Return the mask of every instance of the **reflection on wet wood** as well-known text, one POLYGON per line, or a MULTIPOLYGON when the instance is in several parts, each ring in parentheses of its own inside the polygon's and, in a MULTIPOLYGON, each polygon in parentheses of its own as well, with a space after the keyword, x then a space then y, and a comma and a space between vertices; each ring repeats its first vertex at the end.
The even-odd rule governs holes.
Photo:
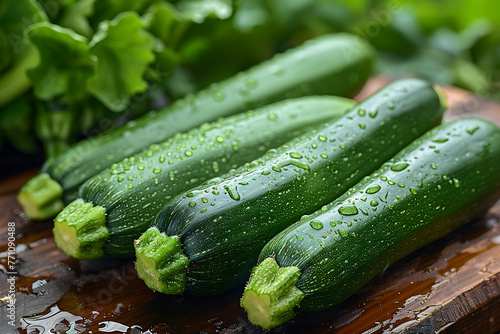
MULTIPOLYGON (((32 222, 26 219, 15 199, 17 189, 37 171, 30 171, 0 182, 0 329, 0 333, 49 333, 52 328, 61 333, 127 333, 131 334, 215 332, 226 333, 266 333, 249 323, 239 304, 243 286, 211 299, 189 296, 167 296, 152 292, 137 278, 131 260, 107 258, 91 261, 80 261, 69 258, 55 247, 51 232, 52 222, 32 222), (9 279, 7 258, 8 244, 8 222, 15 222, 17 279, 15 283, 16 305, 16 328, 8 325, 9 279)), ((485 216, 438 241, 431 244, 393 265, 350 298, 334 308, 316 315, 299 317, 270 332, 293 333, 426 333, 469 333, 475 331, 495 334, 500 328, 500 201, 485 216)), ((454 88, 446 88, 445 92, 449 100, 449 110, 445 117, 452 118, 474 115, 486 118, 500 125, 500 109, 498 105, 472 98, 464 91, 454 88)), ((358 98, 366 96, 390 80, 386 78, 379 78, 369 82, 358 98)))

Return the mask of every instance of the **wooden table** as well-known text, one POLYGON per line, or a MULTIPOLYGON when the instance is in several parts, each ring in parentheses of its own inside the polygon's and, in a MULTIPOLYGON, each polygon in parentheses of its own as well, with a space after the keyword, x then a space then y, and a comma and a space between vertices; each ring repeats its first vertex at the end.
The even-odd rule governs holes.
MULTIPOLYGON (((0 182, 0 333, 49 333, 53 327, 59 333, 195 333, 199 332, 238 333, 266 333, 249 322, 239 304, 243 287, 212 298, 202 298, 190 296, 167 296, 150 291, 136 275, 132 261, 107 258, 90 261, 79 261, 68 257, 55 246, 51 233, 52 222, 33 222, 26 219, 16 200, 16 194, 21 185, 35 174, 35 169, 0 182), (17 273, 14 289, 16 298, 15 327, 9 325, 7 302, 10 287, 8 261, 8 222, 15 226, 16 249, 14 269, 17 273)), ((393 265, 350 298, 336 307, 316 315, 299 317, 270 332, 285 333, 465 333, 473 332, 496 333, 500 328, 500 201, 484 217, 429 245, 393 265)), ((479 100, 456 88, 446 88, 450 109, 446 114, 447 119, 473 115, 486 118, 500 125, 500 107, 490 102, 479 100)), ((363 98, 388 81, 384 77, 370 81, 356 99, 363 98)))

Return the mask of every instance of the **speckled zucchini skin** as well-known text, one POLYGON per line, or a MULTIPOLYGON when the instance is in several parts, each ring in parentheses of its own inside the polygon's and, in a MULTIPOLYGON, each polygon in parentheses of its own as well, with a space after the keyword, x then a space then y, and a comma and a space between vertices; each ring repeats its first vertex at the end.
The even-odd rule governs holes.
POLYGON ((175 196, 209 179, 223 174, 262 155, 268 149, 276 147, 318 125, 337 119, 346 113, 354 105, 353 101, 341 97, 304 97, 280 102, 252 111, 221 119, 216 122, 205 124, 184 134, 178 134, 160 145, 154 145, 141 153, 125 159, 90 179, 80 188, 79 197, 89 203, 106 209, 106 226, 109 231, 109 237, 104 245, 104 253, 115 256, 130 256, 134 254, 133 240, 153 224, 158 211, 175 196))
POLYGON ((335 123, 297 138, 242 168, 228 179, 211 181, 176 199, 165 208, 159 217, 157 227, 167 235, 180 237, 183 245, 183 250, 190 261, 187 272, 188 277, 186 291, 193 294, 208 295, 223 292, 244 282, 257 259, 261 248, 275 235, 306 213, 311 213, 339 196, 364 177, 368 175, 410 142, 440 122, 443 110, 440 97, 429 83, 416 79, 404 79, 391 84, 359 104, 351 111, 335 123))
POLYGON ((304 216, 301 220, 275 236, 263 249, 260 256, 261 261, 272 255, 280 267, 297 267, 302 271, 296 285, 305 295, 297 310, 301 313, 313 313, 334 306, 348 297, 391 264, 426 244, 439 238, 481 214, 500 198, 500 128, 484 120, 478 119, 462 119, 437 127, 411 144, 370 176, 363 180, 335 201, 309 216, 304 216))
POLYGON ((371 46, 356 36, 347 34, 335 34, 322 36, 307 42, 229 79, 213 85, 198 93, 188 96, 157 112, 151 113, 110 132, 94 136, 79 143, 55 159, 47 162, 40 172, 45 173, 62 186, 64 203, 68 203, 75 198, 79 186, 92 176, 127 157, 139 152, 153 144, 163 142, 176 133, 184 132, 203 123, 286 99, 311 95, 326 95, 349 96, 361 88, 371 73, 374 61, 374 52, 371 46))

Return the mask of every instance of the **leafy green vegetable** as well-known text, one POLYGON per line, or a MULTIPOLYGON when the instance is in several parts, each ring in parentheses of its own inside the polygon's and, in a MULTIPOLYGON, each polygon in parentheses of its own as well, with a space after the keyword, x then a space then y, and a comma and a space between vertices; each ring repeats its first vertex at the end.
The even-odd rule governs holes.
POLYGON ((153 40, 151 36, 142 30, 144 24, 135 12, 126 12, 118 15, 112 22, 104 21, 100 25, 90 44, 90 52, 98 58, 97 73, 89 81, 88 89, 92 93, 111 110, 119 111, 125 108, 131 95, 144 91, 147 87, 147 83, 142 78, 148 64, 154 60, 153 47, 153 40))
POLYGON ((71 6, 67 8, 59 21, 59 25, 63 27, 71 29, 77 33, 88 38, 91 38, 94 32, 87 19, 94 13, 94 4, 96 0, 81 0, 76 2, 71 6))
POLYGON ((31 44, 25 39, 23 33, 25 28, 35 23, 49 20, 46 15, 35 0, 5 0, 0 3, 0 29, 4 31, 10 45, 6 47, 6 51, 1 51, 6 55, 11 54, 12 61, 10 67, 3 72, 0 78, 0 107, 13 100, 27 90, 31 84, 26 74, 27 70, 37 65, 39 61, 38 54, 31 44))
POLYGON ((71 30, 52 24, 44 22, 33 25, 25 32, 30 40, 38 49, 41 59, 39 66, 29 71, 28 76, 33 84, 35 96, 41 100, 51 100, 60 96, 62 102, 74 102, 83 99, 87 93, 85 88, 87 80, 94 74, 96 61, 90 53, 86 38, 75 33, 71 30))

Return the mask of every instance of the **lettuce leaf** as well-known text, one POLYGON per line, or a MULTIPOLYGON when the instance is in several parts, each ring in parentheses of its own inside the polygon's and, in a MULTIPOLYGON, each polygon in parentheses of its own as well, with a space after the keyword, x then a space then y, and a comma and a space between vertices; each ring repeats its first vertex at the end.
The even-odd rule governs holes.
POLYGON ((41 59, 40 65, 32 70, 28 71, 28 75, 34 87, 34 93, 36 97, 42 100, 50 100, 60 96, 62 102, 75 102, 82 99, 87 95, 86 86, 87 80, 94 74, 96 59, 91 55, 86 38, 77 34, 71 30, 49 23, 38 23, 27 29, 26 34, 39 51, 41 59))
POLYGON ((96 74, 89 79, 88 90, 108 108, 114 111, 120 111, 126 108, 131 96, 144 91, 148 86, 143 77, 147 67, 155 58, 152 51, 154 44, 152 36, 143 30, 144 23, 136 12, 126 12, 119 14, 113 21, 103 21, 100 25, 90 44, 90 52, 98 58, 96 74))

